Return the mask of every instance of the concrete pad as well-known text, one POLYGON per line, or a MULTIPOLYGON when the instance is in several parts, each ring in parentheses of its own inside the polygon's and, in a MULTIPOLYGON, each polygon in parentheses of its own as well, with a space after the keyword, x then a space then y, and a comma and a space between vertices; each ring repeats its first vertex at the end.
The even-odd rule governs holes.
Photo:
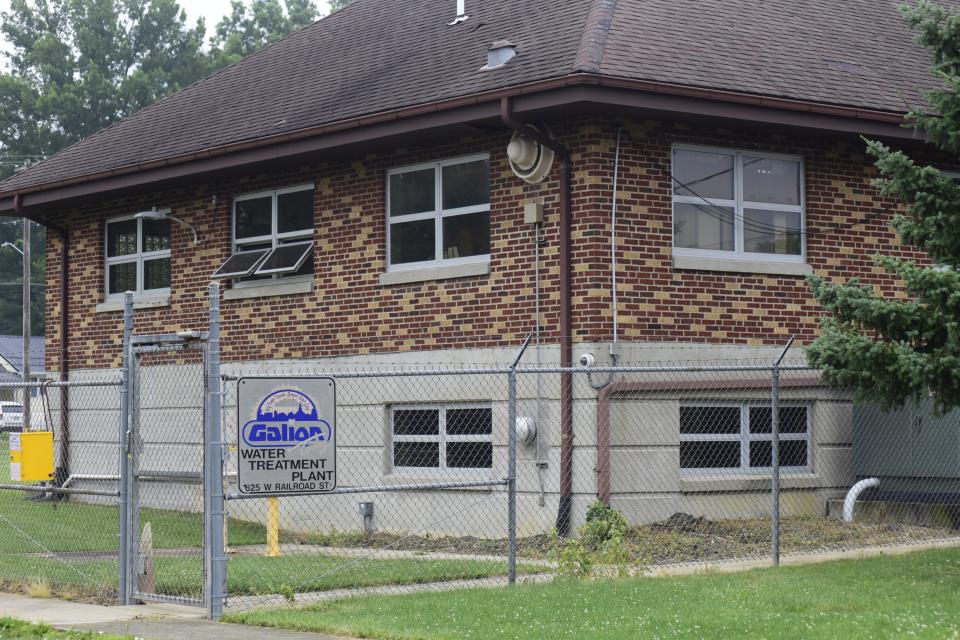
POLYGON ((54 599, 36 599, 20 595, 0 593, 0 615, 12 617, 33 622, 40 622, 57 626, 67 624, 102 623, 134 619, 139 614, 134 607, 111 607, 91 604, 70 602, 54 599))

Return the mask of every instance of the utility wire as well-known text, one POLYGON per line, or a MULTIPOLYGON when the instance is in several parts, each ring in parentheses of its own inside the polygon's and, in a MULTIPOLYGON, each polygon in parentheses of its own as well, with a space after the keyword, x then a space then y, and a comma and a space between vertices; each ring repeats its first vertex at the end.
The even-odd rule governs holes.
POLYGON ((744 228, 753 231, 782 233, 790 235, 803 235, 812 236, 824 230, 831 230, 836 231, 849 230, 856 226, 867 223, 893 210, 898 205, 890 205, 882 210, 869 213, 858 220, 843 224, 829 223, 814 231, 808 230, 799 230, 794 228, 768 224, 763 222, 745 219, 742 214, 738 214, 735 208, 731 211, 726 207, 715 204, 692 189, 688 184, 682 182, 671 174, 671 179, 681 188, 687 191, 706 205, 688 203, 710 216, 723 222, 739 221, 743 223, 744 228))

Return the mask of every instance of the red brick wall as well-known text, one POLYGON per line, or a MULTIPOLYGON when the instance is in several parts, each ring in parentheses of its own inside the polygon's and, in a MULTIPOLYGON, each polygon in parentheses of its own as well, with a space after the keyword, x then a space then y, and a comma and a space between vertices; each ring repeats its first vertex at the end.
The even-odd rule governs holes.
MULTIPOLYGON (((526 185, 511 174, 504 158, 507 133, 479 135, 446 143, 274 171, 87 206, 66 213, 57 223, 70 225, 70 360, 72 368, 119 366, 121 312, 94 312, 104 293, 104 219, 154 206, 171 208, 174 215, 198 226, 202 245, 194 249, 189 230, 173 224, 171 306, 136 311, 137 332, 162 333, 205 326, 207 278, 230 253, 230 216, 234 195, 310 181, 315 182, 315 269, 313 293, 222 302, 224 358, 230 360, 292 358, 410 350, 517 345, 533 325, 533 234, 523 222, 523 201, 539 199, 546 203, 545 244, 542 248, 542 306, 547 337, 556 338, 559 296, 557 266, 557 187, 555 179, 541 185, 526 185), (382 287, 378 279, 385 269, 385 171, 391 167, 478 152, 491 153, 491 274, 487 276, 382 287)), ((857 274, 891 292, 896 284, 870 264, 869 254, 897 245, 888 214, 844 232, 822 230, 825 224, 844 224, 885 206, 868 183, 874 174, 860 140, 762 134, 646 122, 626 122, 621 153, 619 242, 620 322, 622 340, 780 343, 791 332, 806 341, 815 335, 819 313, 802 278, 673 270, 671 263, 670 144, 675 141, 799 154, 805 156, 808 257, 816 272, 841 279, 857 274)), ((616 122, 598 119, 550 124, 573 152, 573 280, 574 328, 577 340, 601 340, 611 336, 609 208, 616 122)), ((59 239, 49 233, 47 302, 48 368, 57 369, 59 299, 59 239)))

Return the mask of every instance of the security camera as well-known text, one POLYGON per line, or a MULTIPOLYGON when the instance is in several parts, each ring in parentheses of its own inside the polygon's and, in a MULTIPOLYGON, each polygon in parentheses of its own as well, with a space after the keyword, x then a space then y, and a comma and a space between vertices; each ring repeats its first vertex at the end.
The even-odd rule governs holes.
POLYGON ((579 363, 581 367, 590 367, 594 365, 596 361, 595 356, 591 353, 582 353, 579 359, 579 363))

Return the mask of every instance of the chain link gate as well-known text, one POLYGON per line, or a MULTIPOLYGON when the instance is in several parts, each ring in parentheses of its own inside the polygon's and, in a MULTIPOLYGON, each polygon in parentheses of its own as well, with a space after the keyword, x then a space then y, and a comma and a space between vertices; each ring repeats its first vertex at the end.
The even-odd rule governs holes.
POLYGON ((211 617, 218 617, 222 606, 222 595, 224 578, 212 582, 223 558, 224 530, 222 500, 222 475, 219 409, 219 286, 210 285, 211 330, 161 335, 132 335, 133 316, 131 296, 127 297, 124 314, 125 353, 122 380, 124 401, 121 429, 124 435, 120 480, 120 584, 120 602, 128 605, 138 600, 167 602, 206 607, 211 617))

